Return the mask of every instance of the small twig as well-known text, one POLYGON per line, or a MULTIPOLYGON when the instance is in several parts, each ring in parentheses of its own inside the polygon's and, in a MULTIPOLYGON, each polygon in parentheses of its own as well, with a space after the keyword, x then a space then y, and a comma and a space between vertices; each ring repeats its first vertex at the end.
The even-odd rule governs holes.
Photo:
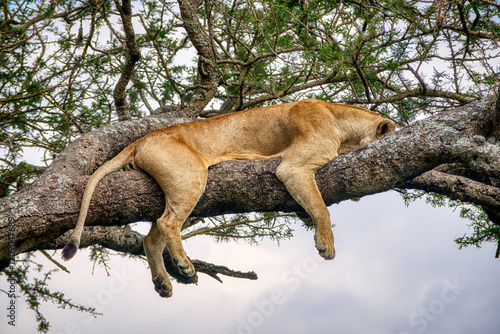
POLYGON ((190 260, 193 264, 197 271, 208 275, 212 277, 218 281, 222 283, 222 280, 216 274, 221 274, 227 276, 238 278, 241 278, 253 280, 259 279, 256 273, 252 271, 248 272, 244 272, 232 270, 225 266, 207 263, 203 261, 197 260, 190 260))
POLYGON ((212 232, 218 231, 219 230, 237 226, 242 225, 247 225, 263 221, 269 219, 281 218, 286 217, 296 217, 296 214, 276 214, 274 215, 264 216, 253 220, 247 219, 248 220, 239 221, 223 224, 218 226, 210 227, 202 227, 200 228, 182 235, 182 240, 185 240, 194 236, 199 235, 208 235, 212 232))
POLYGON ((54 259, 48 252, 44 250, 40 250, 40 252, 44 255, 52 262, 58 267, 65 272, 70 273, 70 271, 63 265, 59 262, 54 259))

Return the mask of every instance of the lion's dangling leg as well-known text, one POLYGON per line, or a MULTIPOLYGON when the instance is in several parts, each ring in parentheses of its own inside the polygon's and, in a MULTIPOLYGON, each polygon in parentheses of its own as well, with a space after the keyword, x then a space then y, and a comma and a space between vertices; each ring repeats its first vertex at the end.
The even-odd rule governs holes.
POLYGON ((334 238, 331 226, 330 214, 323 200, 315 179, 315 173, 330 160, 337 155, 337 146, 333 144, 323 146, 321 151, 310 147, 310 143, 314 142, 314 138, 310 140, 296 140, 292 146, 288 149, 276 173, 277 177, 282 181, 291 195, 306 211, 312 219, 315 231, 314 238, 316 247, 323 258, 329 260, 335 257, 334 238))
MULTIPOLYGON (((163 236, 165 244, 173 259, 179 268, 180 272, 186 276, 191 276, 195 274, 194 267, 186 255, 182 245, 180 232, 184 221, 188 218, 204 191, 208 174, 207 167, 197 153, 176 136, 165 133, 159 133, 156 141, 146 142, 138 148, 134 161, 139 168, 145 171, 155 179, 162 189, 165 195, 166 208, 164 213, 157 221, 152 231, 156 237, 157 232, 154 228, 159 230, 163 236)), ((155 255, 160 251, 151 250, 155 255)))
POLYGON ((163 235, 158 228, 156 223, 153 223, 149 233, 144 239, 144 248, 150 268, 155 289, 161 297, 172 297, 172 286, 165 268, 163 257, 163 253, 166 243, 163 235))
MULTIPOLYGON (((183 224, 193 209, 204 190, 205 184, 198 182, 191 185, 190 191, 184 193, 174 185, 163 188, 169 190, 165 192, 166 200, 166 208, 164 213, 152 226, 150 231, 144 239, 144 248, 152 274, 152 278, 156 291, 163 297, 168 297, 172 296, 172 287, 165 268, 163 257, 163 252, 166 247, 182 274, 189 277, 195 274, 194 267, 187 257, 182 245, 181 235, 180 232, 183 224)), ((165 186, 163 182, 159 185, 165 186)), ((206 170, 204 174, 206 179, 206 170)))
POLYGON ((175 216, 173 217, 165 217, 163 216, 157 220, 157 226, 161 231, 165 239, 167 248, 169 251, 180 272, 184 275, 189 277, 194 275, 195 271, 194 267, 187 257, 182 245, 181 235, 180 233, 182 225, 185 220, 185 218, 175 216))
POLYGON ((333 259, 335 255, 334 241, 329 212, 323 201, 316 184, 314 174, 309 171, 303 171, 291 172, 278 168, 277 175, 280 180, 284 183, 287 189, 295 200, 305 209, 312 219, 315 231, 314 235, 315 245, 321 256, 325 259, 333 259))
POLYGON ((157 225, 165 239, 166 245, 174 261, 177 265, 181 273, 188 277, 194 275, 195 271, 194 267, 187 257, 182 245, 181 234, 181 229, 186 219, 188 218, 204 191, 208 174, 207 169, 200 161, 189 161, 189 158, 197 158, 195 157, 185 157, 188 166, 184 165, 182 169, 183 178, 174 178, 168 177, 156 179, 164 191, 166 200, 166 207, 165 214, 157 220, 157 225))

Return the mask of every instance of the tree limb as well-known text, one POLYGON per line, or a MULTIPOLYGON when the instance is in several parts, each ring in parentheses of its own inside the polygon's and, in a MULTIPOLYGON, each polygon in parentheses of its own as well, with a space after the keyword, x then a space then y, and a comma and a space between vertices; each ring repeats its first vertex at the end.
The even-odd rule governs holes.
MULTIPOLYGON (((123 228, 115 226, 93 226, 91 227, 85 227, 83 233, 80 247, 83 248, 93 245, 101 245, 107 248, 118 252, 127 253, 131 255, 145 256, 143 245, 143 241, 144 235, 132 230, 127 226, 123 228)), ((258 278, 255 272, 244 272, 232 270, 224 266, 209 263, 195 259, 190 259, 198 273, 203 273, 221 282, 223 281, 218 277, 219 274, 231 277, 249 279, 254 280, 258 278)), ((163 254, 165 265, 169 274, 173 276, 178 282, 186 284, 197 283, 198 277, 186 277, 180 273, 169 252, 166 249, 163 254)), ((39 250, 56 249, 61 249, 66 243, 70 233, 65 233, 53 241, 38 247, 39 250)))
POLYGON ((500 208, 500 188, 495 187, 460 176, 452 175, 432 170, 421 175, 407 182, 404 187, 408 189, 418 189, 427 192, 435 192, 446 196, 454 200, 458 200, 486 207, 496 208, 500 208))
MULTIPOLYGON (((491 132, 492 120, 495 114, 493 99, 485 99, 417 122, 368 145, 335 158, 317 173, 316 180, 326 204, 330 205, 346 199, 382 192, 397 187, 403 187, 411 180, 442 164, 460 162, 474 169, 476 173, 500 174, 498 159, 498 147, 484 141, 484 136, 491 132)), ((31 187, 0 200, 0 260, 8 259, 10 234, 14 233, 16 254, 36 248, 55 239, 74 227, 79 211, 80 202, 88 177, 95 169, 131 142, 149 132, 166 126, 170 121, 157 117, 148 117, 137 121, 116 123, 85 135, 79 140, 72 143, 31 187), (9 228, 8 219, 15 221, 15 231, 9 228)), ((280 159, 265 160, 229 161, 210 167, 206 191, 193 211, 192 216, 203 217, 232 213, 281 211, 286 212, 302 212, 302 208, 293 200, 275 174, 280 159)), ((130 171, 113 173, 101 181, 93 197, 86 226, 120 226, 139 221, 151 221, 160 216, 164 208, 163 192, 152 178, 141 172, 130 171)), ((488 202, 492 209, 500 211, 497 202, 488 202)), ((485 204, 486 196, 480 201, 471 196, 471 201, 485 204)), ((493 199, 496 190, 488 188, 493 199)))
POLYGON ((216 59, 211 40, 200 23, 196 14, 201 1, 178 0, 183 25, 191 42, 198 52, 198 69, 200 76, 199 88, 195 94, 191 99, 184 110, 186 114, 192 117, 201 112, 217 91, 218 73, 215 65, 216 59))

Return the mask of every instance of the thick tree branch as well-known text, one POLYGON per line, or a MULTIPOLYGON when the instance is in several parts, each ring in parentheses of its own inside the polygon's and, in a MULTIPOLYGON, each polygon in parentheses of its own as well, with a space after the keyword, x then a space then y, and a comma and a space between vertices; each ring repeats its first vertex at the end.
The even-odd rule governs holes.
MULTIPOLYGON (((144 235, 130 229, 128 226, 124 228, 115 226, 94 226, 90 227, 85 227, 80 247, 83 248, 93 245, 100 245, 112 250, 133 255, 145 256, 143 245, 143 241, 144 235)), ((231 277, 255 280, 258 276, 253 272, 244 272, 232 270, 224 266, 208 263, 200 260, 192 259, 191 260, 197 272, 206 274, 221 282, 223 281, 218 277, 219 274, 231 277)), ((169 274, 173 276, 178 282, 188 284, 197 282, 197 277, 186 277, 180 273, 169 252, 166 249, 163 255, 165 265, 169 274)), ((43 250, 52 249, 61 249, 65 245, 70 234, 66 233, 51 242, 41 245, 37 249, 43 250)))
POLYGON ((452 175, 432 170, 425 173, 407 182, 403 187, 410 189, 418 189, 427 192, 433 192, 445 195, 451 199, 467 202, 486 207, 496 208, 500 208, 500 188, 486 185, 483 183, 472 180, 465 177, 452 175))
MULTIPOLYGON (((337 157, 318 172, 316 178, 320 189, 327 206, 347 199, 385 191, 395 187, 403 187, 411 180, 442 164, 459 162, 468 166, 476 173, 500 174, 498 159, 498 147, 484 141, 484 136, 490 133, 495 109, 491 99, 476 102, 423 120, 361 148, 337 157)), ((133 122, 121 122, 88 134, 68 147, 34 185, 29 188, 0 200, 0 259, 8 259, 9 235, 14 232, 15 242, 15 253, 25 252, 55 239, 74 226, 78 215, 81 198, 88 176, 99 165, 114 155, 126 145, 146 133, 168 125, 168 120, 150 117, 133 122), (10 229, 8 219, 15 221, 15 230, 10 229)), ((278 211, 289 212, 302 211, 301 207, 293 200, 274 173, 279 163, 278 159, 265 160, 229 161, 210 167, 206 191, 193 212, 193 216, 204 217, 229 213, 278 211)), ((86 226, 104 225, 117 226, 143 220, 150 221, 157 219, 163 211, 164 201, 162 192, 154 180, 142 172, 130 171, 111 174, 101 181, 93 197, 86 226)), ((500 207, 494 202, 488 202, 492 209, 500 211, 500 207)), ((479 204, 485 204, 484 197, 479 204)), ((490 188, 492 197, 495 191, 490 188)))

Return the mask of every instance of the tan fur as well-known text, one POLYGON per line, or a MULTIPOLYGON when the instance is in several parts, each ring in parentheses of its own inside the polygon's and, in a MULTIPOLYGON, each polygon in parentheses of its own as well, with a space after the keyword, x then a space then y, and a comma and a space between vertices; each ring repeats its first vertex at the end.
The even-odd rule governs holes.
POLYGON ((335 253, 329 213, 315 182, 315 173, 329 161, 339 154, 368 143, 385 134, 394 131, 394 124, 377 114, 363 108, 332 103, 316 100, 304 100, 298 102, 255 109, 224 115, 196 122, 175 125, 152 133, 131 144, 117 156, 99 168, 90 179, 83 198, 79 219, 71 240, 63 252, 63 258, 70 259, 78 247, 91 196, 97 183, 106 175, 130 163, 154 177, 165 193, 166 207, 163 215, 153 224, 149 233, 144 240, 144 246, 150 267, 155 288, 162 297, 172 296, 172 287, 163 263, 162 252, 167 248, 183 274, 191 277, 195 272, 182 247, 180 231, 185 220, 190 214, 204 191, 207 179, 208 166, 230 159, 265 159, 282 156, 282 161, 277 170, 277 176, 284 184, 293 197, 311 217, 315 229, 314 240, 320 255, 326 259, 333 259, 335 253))

